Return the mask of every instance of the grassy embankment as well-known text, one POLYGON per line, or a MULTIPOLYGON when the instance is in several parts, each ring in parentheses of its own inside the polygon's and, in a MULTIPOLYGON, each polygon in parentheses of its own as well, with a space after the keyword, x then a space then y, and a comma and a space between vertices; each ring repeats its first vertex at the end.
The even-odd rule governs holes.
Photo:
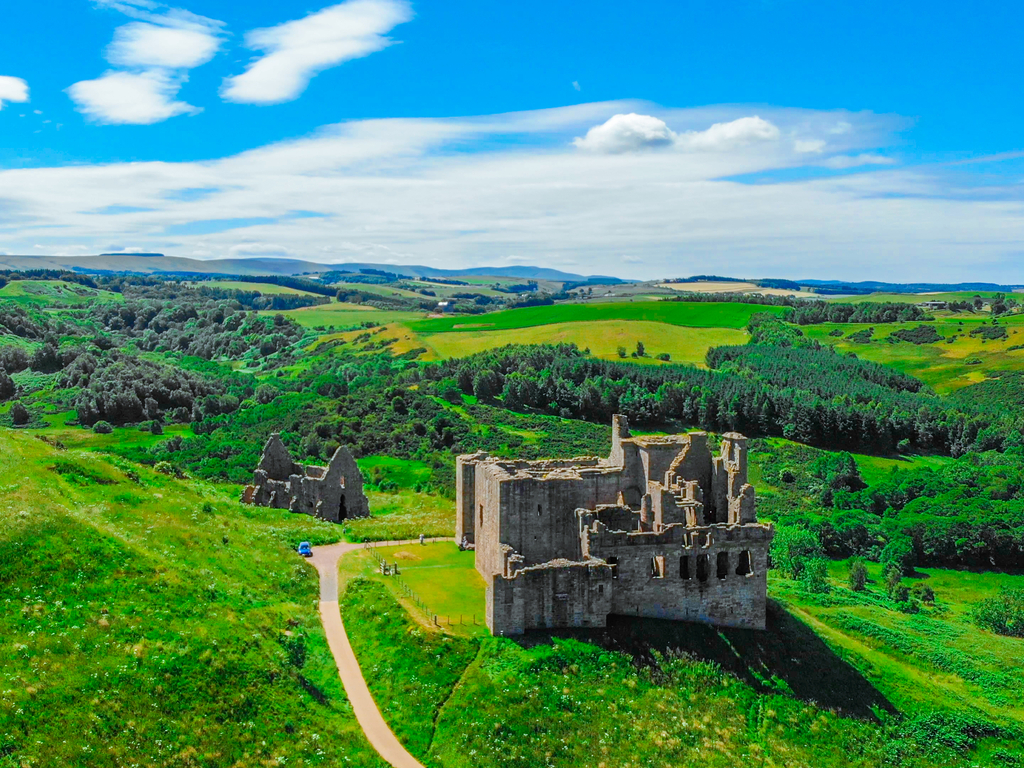
POLYGON ((316 575, 291 549, 302 539, 325 542, 337 538, 337 527, 278 511, 241 507, 218 488, 204 483, 178 481, 145 468, 75 449, 60 450, 29 433, 0 430, 0 581, 5 608, 0 614, 0 766, 253 765, 381 765, 363 738, 344 695, 316 614, 316 575))
MULTIPOLYGON (((428 628, 415 607, 412 616, 395 603, 396 596, 409 606, 394 578, 375 575, 369 562, 342 564, 348 590, 342 602, 346 625, 375 697, 398 735, 425 764, 443 766, 627 766, 674 765, 731 766, 751 762, 767 766, 917 766, 1018 765, 1021 753, 1021 642, 975 630, 967 618, 970 604, 1023 577, 926 570, 939 596, 936 608, 914 617, 896 612, 876 582, 861 594, 844 587, 845 565, 833 564, 830 596, 810 595, 794 582, 772 576, 768 631, 762 632, 711 628, 692 624, 614 619, 607 631, 533 636, 517 642, 428 628)), ((446 569, 423 567, 420 574, 401 558, 418 555, 418 545, 390 553, 389 562, 399 560, 407 582, 432 572, 438 601, 448 596, 461 566, 452 555, 446 569)), ((460 595, 465 613, 482 608, 482 595, 460 595)))

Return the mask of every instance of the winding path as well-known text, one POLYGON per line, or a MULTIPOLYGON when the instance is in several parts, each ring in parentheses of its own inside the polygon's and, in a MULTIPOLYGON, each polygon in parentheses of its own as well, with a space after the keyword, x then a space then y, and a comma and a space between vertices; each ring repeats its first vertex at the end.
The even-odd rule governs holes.
MULTIPOLYGON (((361 727, 370 743, 385 761, 395 768, 425 768, 401 744, 387 725, 370 693, 346 633, 340 613, 338 586, 338 560, 345 554, 363 548, 363 544, 339 543, 332 545, 313 548, 313 555, 310 561, 317 569, 320 579, 320 617, 346 693, 361 727)), ((418 543, 410 540, 388 543, 400 545, 418 543)))

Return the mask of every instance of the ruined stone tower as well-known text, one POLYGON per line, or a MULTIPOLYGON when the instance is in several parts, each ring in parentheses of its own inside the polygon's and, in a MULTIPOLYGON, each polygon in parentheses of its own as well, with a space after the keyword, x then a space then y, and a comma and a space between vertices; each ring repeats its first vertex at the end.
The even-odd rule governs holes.
POLYGON ((345 519, 370 516, 368 502, 363 490, 363 478, 354 459, 346 448, 339 447, 327 466, 303 465, 294 462, 278 433, 274 433, 266 443, 259 463, 254 473, 253 484, 246 487, 242 497, 242 502, 263 506, 286 509, 319 517, 335 523, 345 519))
POLYGON ((609 614, 684 620, 761 629, 765 627, 767 558, 773 528, 756 522, 754 489, 747 481, 747 439, 736 433, 723 435, 718 456, 712 455, 705 432, 668 436, 631 437, 625 416, 613 416, 612 450, 608 459, 582 458, 560 461, 505 461, 482 454, 461 455, 457 461, 457 539, 475 547, 477 568, 487 583, 487 623, 494 635, 512 635, 533 628, 604 627, 609 614))

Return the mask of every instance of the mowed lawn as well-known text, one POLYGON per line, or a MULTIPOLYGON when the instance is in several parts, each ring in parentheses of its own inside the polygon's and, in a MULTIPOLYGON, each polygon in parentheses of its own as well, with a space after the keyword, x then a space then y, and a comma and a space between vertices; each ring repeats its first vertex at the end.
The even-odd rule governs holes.
POLYGON ((615 321, 647 322, 698 328, 719 328, 744 329, 752 315, 759 312, 784 313, 788 308, 734 303, 706 303, 659 301, 588 304, 565 304, 509 310, 473 317, 449 317, 428 319, 410 323, 409 328, 421 336, 451 332, 472 333, 527 328, 564 323, 615 321))
POLYGON ((417 543, 404 545, 376 547, 371 551, 391 565, 398 563, 399 577, 427 607, 425 611, 402 587, 398 578, 381 575, 377 561, 367 549, 351 553, 341 560, 339 570, 341 592, 353 578, 364 578, 383 583, 418 621, 432 624, 435 616, 442 627, 458 634, 481 635, 486 633, 485 616, 485 582, 475 568, 475 552, 460 551, 454 542, 432 542, 421 545, 417 543))
POLYGON ((648 321, 605 320, 592 322, 570 322, 494 331, 481 330, 475 333, 451 332, 420 337, 423 345, 432 349, 439 358, 459 357, 510 344, 541 344, 574 343, 581 349, 589 349, 595 357, 611 360, 618 359, 618 348, 623 347, 629 354, 635 350, 638 342, 643 342, 648 356, 641 362, 658 363, 656 354, 669 353, 671 362, 703 365, 708 349, 714 346, 745 344, 748 337, 744 331, 728 328, 695 328, 648 321))

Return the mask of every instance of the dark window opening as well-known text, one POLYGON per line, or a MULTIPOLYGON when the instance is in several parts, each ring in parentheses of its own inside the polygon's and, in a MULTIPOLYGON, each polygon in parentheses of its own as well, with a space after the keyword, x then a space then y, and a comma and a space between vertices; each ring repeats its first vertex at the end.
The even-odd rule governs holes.
POLYGON ((612 566, 612 579, 619 579, 618 564, 618 558, 613 556, 606 558, 606 561, 609 566, 612 566))
POLYGON ((708 580, 709 572, 709 556, 706 554, 702 554, 697 557, 697 579, 702 582, 706 582, 708 580))
POLYGON ((478 524, 480 526, 482 526, 484 509, 483 504, 479 505, 478 524))
POLYGON ((339 507, 339 512, 338 519, 341 520, 347 519, 347 514, 346 503, 344 494, 342 494, 340 498, 339 507))
POLYGON ((602 584, 603 585, 599 585, 599 589, 598 591, 599 595, 603 595, 604 589, 604 585, 602 584))
POLYGON ((736 570, 736 575, 750 575, 752 572, 750 552, 746 550, 740 552, 738 564, 736 570))
POLYGON ((651 558, 651 578, 658 579, 664 578, 665 570, 665 557, 660 555, 651 558))
POLYGON ((684 580, 688 580, 691 578, 690 569, 689 556, 680 556, 680 578, 684 580))
POLYGON ((542 505, 538 505, 537 508, 538 517, 542 515, 542 505))
POLYGON ((717 578, 721 580, 727 578, 729 567, 729 556, 727 552, 720 552, 717 556, 717 578))

